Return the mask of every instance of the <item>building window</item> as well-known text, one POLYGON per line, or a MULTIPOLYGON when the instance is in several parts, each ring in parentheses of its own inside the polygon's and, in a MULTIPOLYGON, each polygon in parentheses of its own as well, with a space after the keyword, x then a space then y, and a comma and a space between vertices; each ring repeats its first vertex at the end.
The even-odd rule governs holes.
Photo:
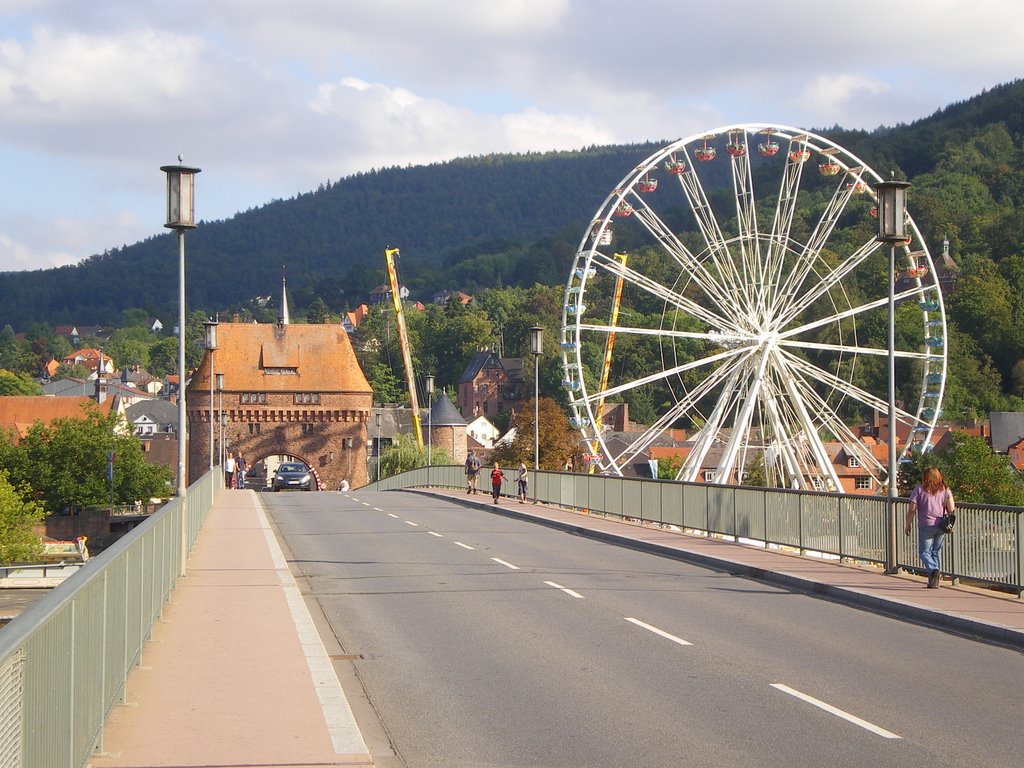
POLYGON ((320 404, 320 397, 319 393, 310 393, 294 393, 294 404, 320 404))
POLYGON ((260 434, 261 430, 261 423, 250 423, 248 426, 251 435, 256 435, 260 434))
POLYGON ((250 393, 241 393, 240 398, 240 403, 246 404, 250 403, 250 393))
POLYGON ((313 425, 309 423, 301 423, 301 434, 306 435, 310 434, 313 429, 313 425))
POLYGON ((858 458, 854 456, 849 456, 848 459, 847 466, 850 468, 858 468, 861 466, 858 458))
POLYGON ((868 490, 872 488, 872 479, 869 477, 856 477, 855 488, 859 490, 868 490))
POLYGON ((703 474, 704 481, 710 483, 716 482, 717 478, 717 471, 710 470, 706 470, 703 474))

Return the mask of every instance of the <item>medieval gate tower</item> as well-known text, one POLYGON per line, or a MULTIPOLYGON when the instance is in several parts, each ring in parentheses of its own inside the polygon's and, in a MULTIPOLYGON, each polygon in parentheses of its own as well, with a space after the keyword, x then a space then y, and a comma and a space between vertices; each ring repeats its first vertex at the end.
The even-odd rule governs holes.
POLYGON ((214 426, 214 464, 217 464, 222 431, 226 449, 243 453, 250 466, 270 456, 287 455, 303 460, 315 471, 323 489, 337 489, 344 478, 355 488, 367 483, 367 429, 374 395, 357 361, 346 331, 338 324, 289 324, 286 309, 277 324, 218 323, 216 349, 207 353, 188 386, 186 401, 189 432, 188 480, 190 484, 207 471, 210 463, 210 419, 214 426), (222 389, 217 389, 217 374, 222 374, 222 389))

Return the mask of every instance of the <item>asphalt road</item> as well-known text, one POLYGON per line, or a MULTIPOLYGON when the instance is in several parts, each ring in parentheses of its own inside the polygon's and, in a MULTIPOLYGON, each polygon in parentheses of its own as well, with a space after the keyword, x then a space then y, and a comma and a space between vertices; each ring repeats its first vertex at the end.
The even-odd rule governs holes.
POLYGON ((1020 766, 1021 760, 1020 712, 1024 710, 1024 655, 1019 653, 760 583, 413 493, 354 493, 270 493, 262 497, 285 543, 294 575, 304 581, 347 654, 362 654, 355 671, 399 757, 376 756, 379 766, 478 768, 670 766, 1020 766))

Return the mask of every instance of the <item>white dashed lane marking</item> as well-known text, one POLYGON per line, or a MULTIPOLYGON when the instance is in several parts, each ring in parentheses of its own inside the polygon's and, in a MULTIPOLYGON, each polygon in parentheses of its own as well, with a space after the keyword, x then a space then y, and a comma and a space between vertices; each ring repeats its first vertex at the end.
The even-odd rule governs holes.
POLYGON ((630 617, 626 617, 626 621, 633 623, 633 624, 680 645, 687 646, 692 645, 691 643, 667 632, 644 622, 638 619, 630 617))
POLYGON ((519 570, 519 567, 501 559, 496 557, 492 557, 491 560, 512 570, 519 570))
POLYGON ((552 581, 545 581, 544 583, 561 591, 574 598, 580 599, 584 599, 584 596, 568 588, 556 583, 552 581))
POLYGON ((475 548, 469 545, 456 541, 457 542, 453 542, 458 546, 468 550, 475 550, 475 548))
POLYGON ((772 687, 797 698, 880 736, 889 739, 901 739, 901 737, 876 725, 787 686, 783 684, 773 683, 772 687))

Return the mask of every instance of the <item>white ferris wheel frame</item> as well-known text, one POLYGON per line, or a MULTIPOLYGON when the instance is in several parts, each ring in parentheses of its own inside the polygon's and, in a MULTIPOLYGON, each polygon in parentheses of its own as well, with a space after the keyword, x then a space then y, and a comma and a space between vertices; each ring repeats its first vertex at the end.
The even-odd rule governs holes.
MULTIPOLYGON (((850 321, 855 334, 857 317, 887 309, 887 293, 863 304, 850 304, 842 280, 884 246, 872 236, 828 270, 820 256, 849 202, 864 193, 877 200, 874 184, 884 179, 855 155, 829 139, 795 127, 766 123, 730 124, 681 139, 655 152, 626 175, 605 199, 580 242, 566 286, 562 318, 562 359, 573 418, 592 469, 619 475, 683 415, 704 421, 676 478, 695 482, 716 443, 719 458, 713 463, 716 483, 740 483, 758 450, 790 487, 842 491, 842 484, 821 434, 828 431, 881 489, 888 468, 839 416, 829 397, 850 398, 883 414, 888 408, 887 395, 865 391, 848 380, 799 356, 797 349, 833 353, 852 370, 858 355, 888 355, 886 347, 808 341, 799 337, 816 328, 850 321), (616 335, 654 335, 665 341, 697 339, 720 348, 704 357, 670 365, 663 361, 662 370, 608 387, 588 386, 582 356, 583 342, 604 340, 607 349, 616 335), (680 396, 645 432, 622 439, 613 451, 601 426, 601 407, 608 399, 653 382, 671 383, 681 373, 707 369, 707 377, 680 396), (589 319, 584 302, 588 282, 601 276, 619 280, 665 302, 661 328, 632 327, 613 318, 589 319), (613 219, 625 211, 642 226, 658 248, 676 261, 681 275, 673 286, 663 285, 603 249, 611 243, 613 219), (837 166, 835 190, 804 242, 793 240, 791 230, 804 170, 815 156, 837 166), (652 179, 676 181, 703 242, 703 251, 692 252, 665 222, 640 189, 652 179), (779 145, 770 161, 784 163, 769 229, 760 227, 750 160, 750 142, 762 136, 779 145), (702 186, 697 155, 711 146, 730 164, 736 209, 727 213, 737 230, 726 234, 702 186), (836 310, 827 317, 801 322, 802 313, 823 299, 836 310), (706 326, 702 332, 675 328, 679 312, 706 326), (697 404, 717 388, 722 391, 710 413, 701 413, 697 404), (681 160, 687 165, 683 173, 665 173, 662 164, 681 160), (700 291, 697 299, 677 288, 680 280, 700 291), (837 307, 835 295, 843 296, 847 306, 837 307), (760 445, 750 439, 760 433, 760 445), (816 387, 829 390, 824 398, 816 387), (794 262, 784 273, 786 259, 794 262)), ((946 385, 947 351, 946 312, 932 257, 914 220, 907 214, 908 243, 898 246, 910 283, 896 294, 897 302, 917 301, 925 339, 920 348, 896 348, 897 359, 918 361, 922 372, 921 393, 914 408, 897 407, 897 432, 910 430, 899 457, 930 448, 946 385)))

